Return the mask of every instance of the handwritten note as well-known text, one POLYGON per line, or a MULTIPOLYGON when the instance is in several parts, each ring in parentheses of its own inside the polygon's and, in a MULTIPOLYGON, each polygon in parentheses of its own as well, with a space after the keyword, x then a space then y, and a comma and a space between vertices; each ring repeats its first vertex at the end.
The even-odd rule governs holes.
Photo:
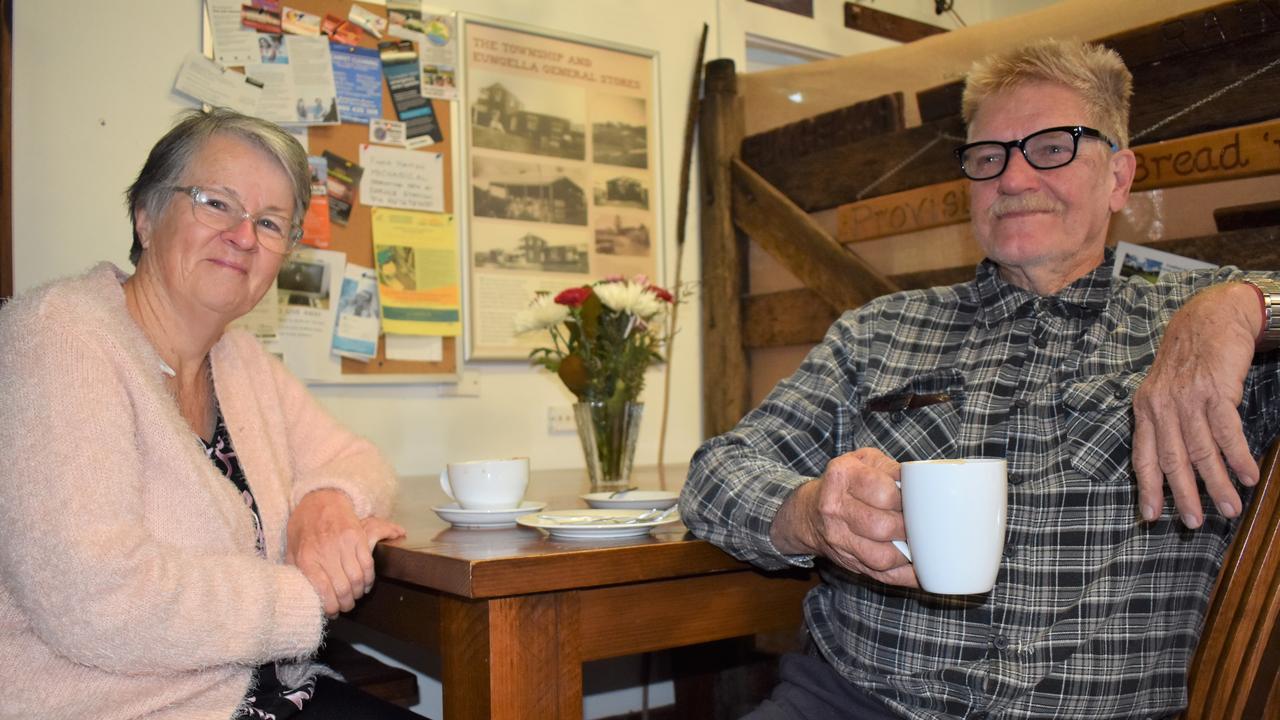
POLYGON ((361 144, 360 163, 364 168, 360 186, 360 198, 363 203, 370 206, 433 212, 443 212, 443 154, 361 144))

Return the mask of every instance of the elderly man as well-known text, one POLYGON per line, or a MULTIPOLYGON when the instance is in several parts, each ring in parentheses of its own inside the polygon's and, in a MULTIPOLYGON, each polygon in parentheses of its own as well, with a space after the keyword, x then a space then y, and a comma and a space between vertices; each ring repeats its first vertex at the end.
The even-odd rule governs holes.
POLYGON ((1159 717, 1175 713, 1186 703, 1186 671, 1221 559, 1259 470, 1255 460, 1277 433, 1277 359, 1264 301, 1280 300, 1280 284, 1230 268, 1181 274, 1155 284, 1112 279, 1106 238, 1110 216, 1126 204, 1136 159, 1126 147, 1131 76, 1115 52, 1082 43, 1044 41, 977 63, 967 80, 963 107, 971 141, 956 151, 970 187, 973 232, 986 256, 969 283, 884 296, 842 317, 800 367, 732 431, 707 442, 695 456, 680 506, 687 526, 736 556, 765 568, 818 565, 823 581, 805 600, 810 652, 783 658, 781 685, 752 718, 944 717, 1063 718, 1159 717), (984 595, 942 596, 920 591, 913 568, 889 541, 906 537, 896 481, 902 461, 969 456, 1003 457, 1009 473, 1006 549, 995 588, 984 595))

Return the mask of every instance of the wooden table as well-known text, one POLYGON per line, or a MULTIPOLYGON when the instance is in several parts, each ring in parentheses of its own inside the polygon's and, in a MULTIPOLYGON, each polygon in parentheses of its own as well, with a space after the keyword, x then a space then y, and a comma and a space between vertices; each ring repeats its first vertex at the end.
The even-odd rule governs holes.
MULTIPOLYGON (((445 720, 492 718, 578 719, 582 717, 582 662, 799 627, 802 598, 814 582, 805 574, 765 575, 689 534, 681 524, 667 525, 644 537, 618 540, 554 541, 540 531, 527 528, 468 530, 451 528, 429 508, 447 503, 435 477, 403 477, 394 518, 408 530, 405 539, 380 545, 375 554, 380 581, 350 615, 352 620, 440 653, 445 720)), ((588 490, 584 471, 535 472, 525 499, 548 501, 547 509, 586 507, 578 495, 588 490)), ((632 484, 657 489, 656 468, 637 468, 632 484)), ((677 490, 683 482, 685 467, 667 470, 668 487, 677 490)))

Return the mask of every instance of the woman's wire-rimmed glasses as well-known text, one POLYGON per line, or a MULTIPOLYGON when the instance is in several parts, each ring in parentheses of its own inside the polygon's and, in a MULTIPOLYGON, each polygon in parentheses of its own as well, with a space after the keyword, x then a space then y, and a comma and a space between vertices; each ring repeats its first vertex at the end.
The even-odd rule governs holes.
POLYGON ((1045 170, 1063 167, 1076 159, 1080 137, 1094 138, 1108 144, 1114 152, 1119 145, 1098 130, 1084 126, 1059 126, 1038 131, 1021 139, 1006 142, 994 141, 981 141, 962 145, 954 150, 965 176, 976 181, 995 179, 1007 169, 1010 150, 1018 148, 1030 166, 1036 169, 1045 170))
POLYGON ((198 186, 174 186, 173 190, 182 192, 190 198, 195 219, 208 227, 221 231, 231 230, 247 219, 251 221, 257 241, 263 248, 278 254, 285 254, 291 251, 303 234, 301 227, 291 222, 289 217, 278 212, 266 211, 256 214, 250 214, 237 199, 224 192, 198 186))

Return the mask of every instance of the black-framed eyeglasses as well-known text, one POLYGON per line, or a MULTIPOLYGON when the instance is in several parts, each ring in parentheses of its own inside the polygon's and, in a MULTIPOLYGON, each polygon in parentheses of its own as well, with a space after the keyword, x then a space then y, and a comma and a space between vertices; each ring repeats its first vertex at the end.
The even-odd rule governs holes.
POLYGON ((1040 130, 1021 139, 1006 142, 994 141, 981 141, 962 145, 954 150, 965 176, 970 179, 979 181, 996 178, 1004 172, 1008 165, 1010 149, 1018 148, 1030 166, 1037 169, 1046 170, 1065 166, 1076 158, 1080 137, 1094 138, 1108 144, 1113 151, 1118 149, 1118 144, 1094 128, 1083 126, 1061 126, 1040 130))
POLYGON ((302 235, 302 229, 287 216, 276 211, 266 211, 255 214, 248 213, 240 202, 228 193, 198 186, 174 186, 172 190, 182 192, 190 197, 194 219, 208 227, 222 231, 232 230, 246 219, 250 220, 258 242, 263 248, 278 254, 285 254, 291 251, 302 235))

